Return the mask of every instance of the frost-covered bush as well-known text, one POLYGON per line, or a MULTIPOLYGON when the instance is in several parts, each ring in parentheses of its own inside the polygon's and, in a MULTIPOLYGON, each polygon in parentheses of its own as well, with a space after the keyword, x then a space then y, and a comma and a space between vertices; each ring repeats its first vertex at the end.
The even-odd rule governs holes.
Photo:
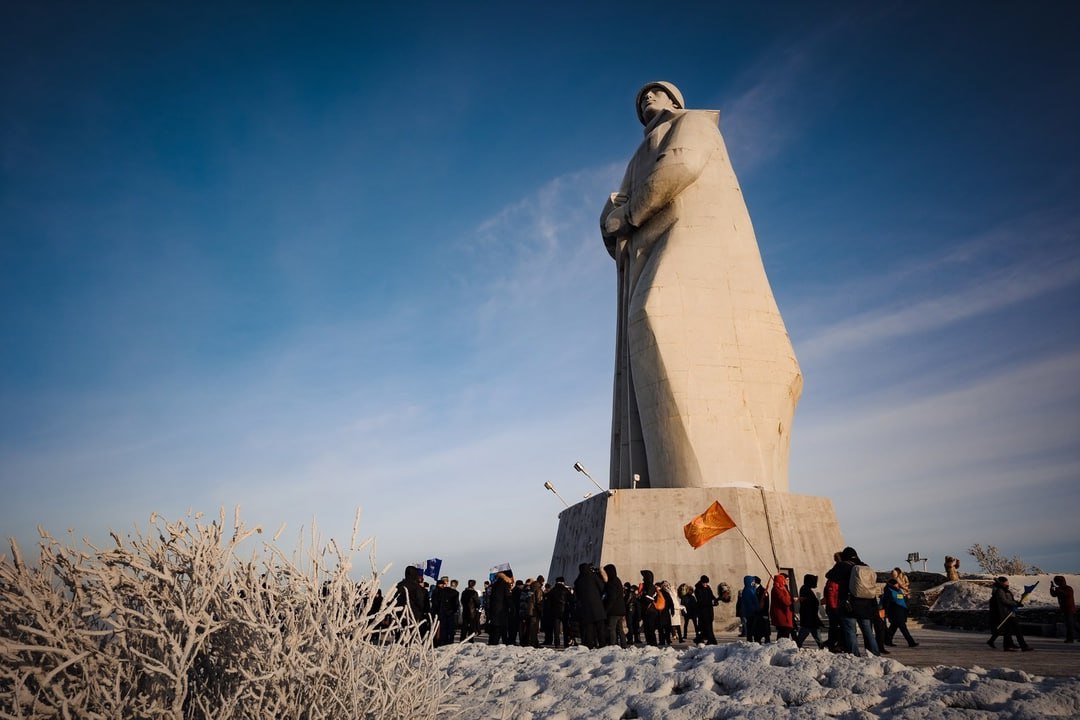
POLYGON ((198 513, 172 523, 152 515, 147 531, 123 538, 113 532, 111 547, 64 545, 43 531, 37 563, 27 563, 13 541, 10 558, 0 558, 0 717, 39 718, 135 718, 185 720, 248 718, 435 718, 446 706, 450 682, 437 665, 435 652, 410 620, 395 611, 391 597, 379 609, 372 605, 380 574, 372 564, 371 575, 357 584, 350 577, 351 555, 368 544, 355 547, 355 535, 346 553, 332 541, 323 548, 315 535, 289 556, 275 547, 276 537, 240 557, 240 544, 262 530, 245 528, 237 515, 227 531, 224 512, 208 523, 198 513))
POLYGON ((1044 573, 1039 567, 1030 565, 1019 556, 1015 555, 1011 558, 1006 558, 996 546, 989 545, 984 548, 981 544, 974 544, 968 550, 968 554, 974 557, 980 568, 986 573, 994 575, 1015 575, 1040 574, 1044 573))

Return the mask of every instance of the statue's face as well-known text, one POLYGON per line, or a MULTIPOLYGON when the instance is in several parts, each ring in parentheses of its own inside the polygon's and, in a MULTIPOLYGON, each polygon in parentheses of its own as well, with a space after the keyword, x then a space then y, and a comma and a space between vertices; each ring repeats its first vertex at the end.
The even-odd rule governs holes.
POLYGON ((675 109, 675 102, 668 93, 659 87, 652 87, 645 92, 641 100, 641 113, 644 118, 646 123, 650 122, 656 114, 665 109, 675 109))

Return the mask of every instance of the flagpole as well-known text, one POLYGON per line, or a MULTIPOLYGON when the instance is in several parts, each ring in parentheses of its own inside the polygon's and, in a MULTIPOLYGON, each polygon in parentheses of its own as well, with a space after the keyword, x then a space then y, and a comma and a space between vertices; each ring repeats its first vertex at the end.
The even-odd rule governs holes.
POLYGON ((769 567, 738 525, 735 525, 735 529, 737 529, 744 540, 764 566, 768 572, 769 576, 773 574, 773 572, 769 567))

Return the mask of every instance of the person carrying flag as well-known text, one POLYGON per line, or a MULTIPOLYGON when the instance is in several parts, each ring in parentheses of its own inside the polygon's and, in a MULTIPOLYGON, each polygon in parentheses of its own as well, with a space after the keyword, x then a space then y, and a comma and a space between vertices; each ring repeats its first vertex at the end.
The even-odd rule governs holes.
POLYGON ((1007 652, 1015 652, 1018 644, 1020 650, 1025 652, 1034 650, 1026 642, 1022 634, 1015 612, 1020 605, 1009 588, 1009 581, 1007 577, 1001 576, 995 579, 989 605, 991 629, 992 634, 987 643, 991 648, 996 648, 994 641, 999 634, 1003 637, 1003 649, 1007 652), (1013 641, 1014 635, 1016 639, 1015 645, 1013 641))

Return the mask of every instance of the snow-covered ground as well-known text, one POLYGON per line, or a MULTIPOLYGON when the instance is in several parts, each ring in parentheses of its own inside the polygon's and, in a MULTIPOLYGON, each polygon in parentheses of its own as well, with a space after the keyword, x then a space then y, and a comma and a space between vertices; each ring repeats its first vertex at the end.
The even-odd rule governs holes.
MULTIPOLYGON (((798 649, 790 639, 763 645, 743 642, 681 650, 648 647, 556 650, 470 644, 445 647, 447 673, 456 681, 456 701, 464 717, 510 720, 568 720, 580 718, 682 720, 805 718, 883 718, 919 720, 930 718, 1014 718, 1022 720, 1049 718, 1080 718, 1080 677, 1038 677, 1019 670, 951 667, 915 668, 891 659, 834 654, 816 649, 798 649)), ((936 610, 985 610, 990 596, 992 576, 969 578, 935 588, 936 610)), ((1058 605, 1049 594, 1051 575, 1010 577, 1010 585, 1018 600, 1025 586, 1040 582, 1027 606, 1058 605)), ((1080 588, 1079 577, 1068 575, 1069 585, 1080 588)))
POLYGON ((806 718, 885 718, 921 720, 928 718, 1004 718, 1031 719, 1080 717, 1080 678, 1040 678, 1018 670, 946 667, 912 668, 890 659, 833 654, 818 649, 801 649, 787 639, 764 645, 745 642, 680 650, 652 648, 588 650, 578 646, 564 651, 472 644, 446 647, 446 670, 456 682, 456 701, 465 717, 513 720, 566 720, 585 718, 680 720, 806 718))

